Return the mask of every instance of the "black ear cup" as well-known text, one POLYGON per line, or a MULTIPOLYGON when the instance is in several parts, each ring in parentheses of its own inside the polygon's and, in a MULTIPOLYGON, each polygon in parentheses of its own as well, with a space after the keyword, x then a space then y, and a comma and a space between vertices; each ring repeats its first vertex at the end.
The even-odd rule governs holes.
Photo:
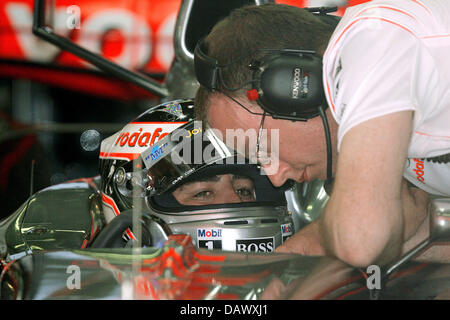
POLYGON ((326 107, 325 97, 322 82, 322 63, 321 58, 315 55, 312 51, 296 50, 291 50, 280 50, 265 55, 261 61, 255 65, 259 67, 254 67, 253 78, 253 87, 258 93, 256 100, 261 107, 268 113, 273 116, 283 118, 298 118, 298 120, 305 120, 310 119, 319 115, 318 106, 326 107))

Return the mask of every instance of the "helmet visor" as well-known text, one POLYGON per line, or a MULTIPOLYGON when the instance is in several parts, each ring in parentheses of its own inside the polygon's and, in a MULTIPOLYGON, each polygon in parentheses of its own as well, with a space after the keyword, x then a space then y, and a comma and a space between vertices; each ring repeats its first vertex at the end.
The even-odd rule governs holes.
POLYGON ((153 194, 162 194, 196 172, 212 164, 245 164, 247 159, 236 155, 235 151, 226 146, 214 133, 211 129, 203 130, 202 126, 200 121, 191 121, 173 131, 167 136, 145 151, 141 155, 143 163, 148 170, 147 174, 149 182, 149 186, 153 194))

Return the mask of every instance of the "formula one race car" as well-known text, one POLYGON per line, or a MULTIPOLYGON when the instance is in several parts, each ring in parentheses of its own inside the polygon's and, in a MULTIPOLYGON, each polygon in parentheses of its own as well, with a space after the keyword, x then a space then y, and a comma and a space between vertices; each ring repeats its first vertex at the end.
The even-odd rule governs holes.
MULTIPOLYGON (((208 26, 193 28, 191 22, 212 24, 214 16, 205 21, 194 16, 200 1, 188 0, 182 1, 178 17, 175 38, 175 57, 164 85, 119 66, 56 35, 45 23, 45 1, 36 0, 33 29, 37 35, 114 75, 144 88, 161 97, 164 102, 141 114, 115 134, 102 141, 100 152, 100 175, 92 178, 82 178, 51 186, 34 194, 14 213, 0 222, 0 299, 122 299, 217 300, 296 299, 450 299, 450 268, 448 264, 427 264, 412 262, 412 258, 437 242, 450 241, 450 199, 434 199, 430 211, 430 237, 385 270, 373 265, 366 269, 353 268, 331 257, 312 257, 290 254, 273 253, 274 249, 299 229, 316 218, 328 199, 322 182, 274 188, 256 165, 224 145, 211 130, 193 121, 193 101, 179 97, 192 97, 197 85, 193 75, 192 46, 208 26)), ((222 15, 236 6, 254 1, 229 1, 218 10, 222 15)), ((174 314, 197 314, 188 307, 183 310, 168 310, 174 314)), ((226 314, 237 306, 230 306, 214 312, 226 314)), ((257 315, 268 311, 254 306, 257 315)))
POLYGON ((408 261, 435 241, 449 241, 450 199, 435 199, 431 208, 431 237, 386 270, 352 268, 331 257, 307 257, 298 255, 273 253, 274 249, 295 232, 293 214, 288 211, 284 188, 274 188, 260 169, 223 144, 210 129, 205 129, 191 119, 193 104, 191 100, 176 100, 153 107, 128 124, 120 131, 103 141, 100 153, 100 176, 62 183, 37 192, 12 215, 0 223, 0 254, 2 266, 0 285, 2 299, 237 299, 366 299, 370 298, 409 299, 448 298, 450 266, 446 264, 419 264, 408 261), (210 194, 238 196, 217 202, 210 194), (194 162, 195 155, 202 155, 194 162))
MULTIPOLYGON (((309 257, 289 254, 259 253, 237 253, 194 248, 192 238, 187 235, 170 235, 161 247, 112 249, 98 248, 54 250, 36 252, 10 261, 1 269, 1 299, 159 299, 220 300, 237 299, 244 300, 269 299, 449 299, 450 269, 449 264, 421 264, 405 261, 426 248, 433 241, 449 241, 449 231, 450 199, 433 201, 431 238, 420 245, 391 268, 384 270, 369 269, 365 270, 352 268, 335 259, 327 257, 309 257)), ((20 234, 24 237, 29 229, 20 227, 20 220, 9 219, 11 229, 16 228, 16 237, 20 234)), ((31 241, 21 244, 29 248, 31 241)), ((6 229, 3 222, 2 232, 6 229)), ((152 219, 149 215, 143 219, 152 219)))

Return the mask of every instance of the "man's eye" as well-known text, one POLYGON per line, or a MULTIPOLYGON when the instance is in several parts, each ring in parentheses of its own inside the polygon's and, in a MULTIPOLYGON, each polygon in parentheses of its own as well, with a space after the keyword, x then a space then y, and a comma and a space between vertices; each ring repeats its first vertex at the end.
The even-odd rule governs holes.
POLYGON ((236 190, 237 195, 242 199, 240 200, 254 200, 253 190, 248 188, 240 188, 236 190))
POLYGON ((204 199, 208 198, 212 196, 212 192, 210 191, 203 191, 196 193, 193 197, 197 199, 204 199))

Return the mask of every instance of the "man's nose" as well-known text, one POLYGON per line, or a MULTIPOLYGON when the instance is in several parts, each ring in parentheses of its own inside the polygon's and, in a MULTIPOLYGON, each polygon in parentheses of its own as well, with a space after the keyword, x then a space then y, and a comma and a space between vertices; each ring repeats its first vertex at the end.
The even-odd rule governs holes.
POLYGON ((242 202, 241 198, 239 196, 235 191, 231 185, 230 185, 221 192, 221 199, 220 203, 224 204, 227 203, 237 203, 242 202))

